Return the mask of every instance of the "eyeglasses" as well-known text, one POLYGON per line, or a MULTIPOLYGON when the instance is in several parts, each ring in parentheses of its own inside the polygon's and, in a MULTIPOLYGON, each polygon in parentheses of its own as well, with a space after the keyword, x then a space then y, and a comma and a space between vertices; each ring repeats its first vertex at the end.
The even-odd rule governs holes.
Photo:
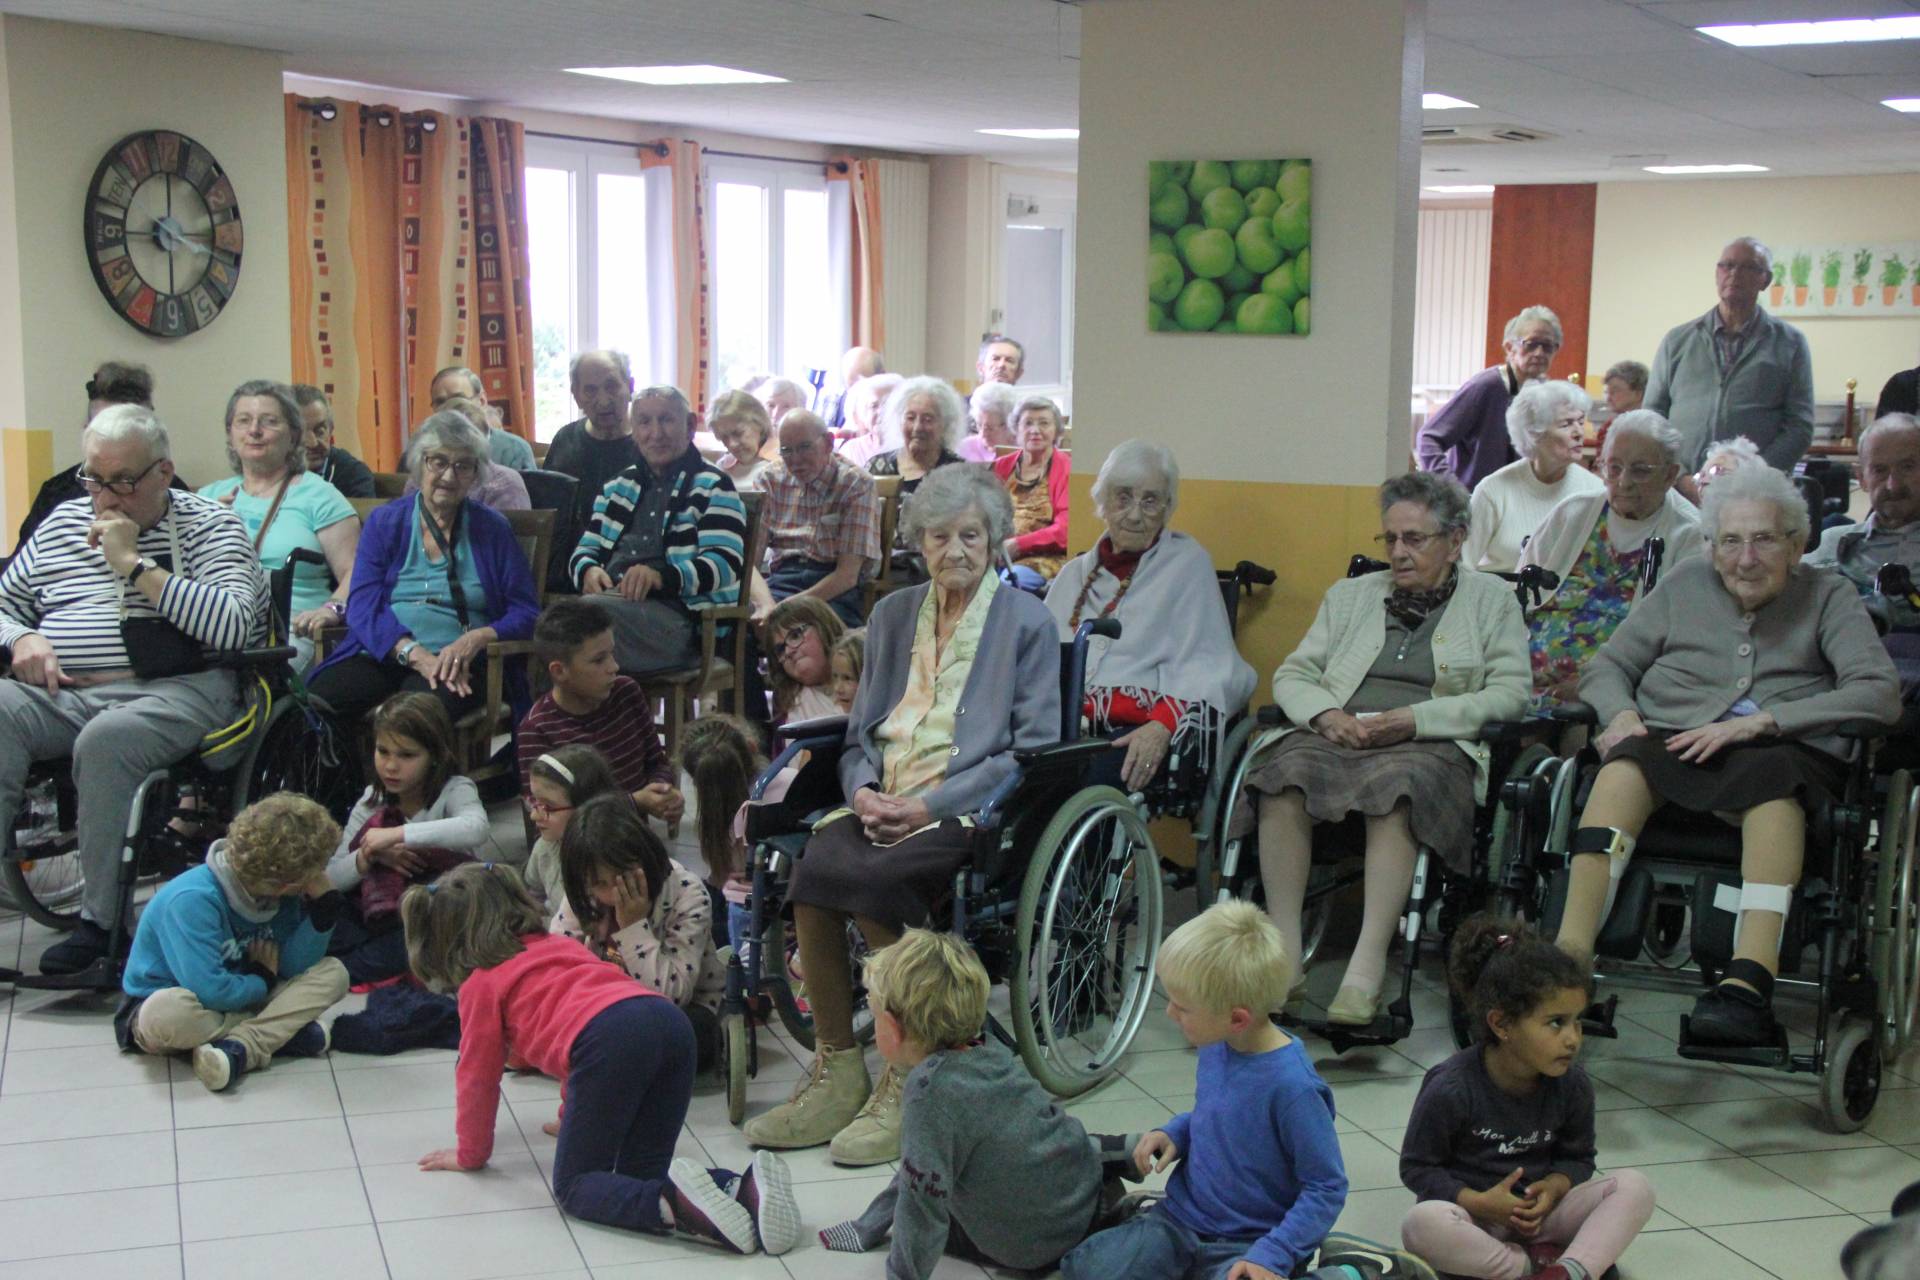
POLYGON ((1782 536, 1773 532, 1760 532, 1745 538, 1735 535, 1722 535, 1714 540, 1714 548, 1717 554, 1733 557, 1739 556, 1745 549, 1750 548, 1759 556, 1769 556, 1783 549, 1786 544, 1782 536))
POLYGON ((1555 340, 1536 338, 1523 340, 1519 343, 1520 349, 1527 353, 1539 353, 1544 352, 1550 354, 1557 352, 1560 348, 1561 344, 1555 340))
POLYGON ((1416 555, 1429 545, 1443 537, 1439 532, 1430 533, 1414 531, 1405 533, 1385 532, 1375 537, 1374 541, 1391 551, 1397 544, 1416 555))
POLYGON ((777 647, 782 651, 798 648, 815 629, 812 623, 800 623, 788 628, 777 640, 777 647))
POLYGON ((82 471, 75 476, 87 494, 95 495, 104 490, 123 497, 131 496, 142 482, 164 459, 156 459, 133 478, 120 480, 104 480, 82 471))
POLYGON ((1655 478, 1662 469, 1654 464, 1640 463, 1628 465, 1609 461, 1603 465, 1602 472, 1606 479, 1617 480, 1625 475, 1636 483, 1645 483, 1655 478))
POLYGON ((804 444, 793 446, 781 446, 778 451, 779 455, 784 459, 807 455, 817 451, 822 446, 820 441, 810 441, 804 444))
POLYGON ((530 814, 536 817, 548 816, 572 811, 576 806, 572 805, 555 805, 528 795, 523 795, 523 804, 530 814))
POLYGON ((424 461, 425 468, 430 472, 436 474, 450 472, 457 477, 470 478, 477 474, 478 464, 476 460, 465 458, 457 459, 441 454, 427 455, 424 461))
POLYGON ((237 412, 229 423, 229 428, 236 426, 243 428, 251 425, 267 429, 283 428, 287 426, 287 420, 278 414, 270 412, 257 415, 249 415, 237 412))
POLYGON ((1168 501, 1166 495, 1153 491, 1138 493, 1128 488, 1121 488, 1114 492, 1110 500, 1111 507, 1116 511, 1131 509, 1137 510, 1143 515, 1150 517, 1157 515, 1165 509, 1168 501))

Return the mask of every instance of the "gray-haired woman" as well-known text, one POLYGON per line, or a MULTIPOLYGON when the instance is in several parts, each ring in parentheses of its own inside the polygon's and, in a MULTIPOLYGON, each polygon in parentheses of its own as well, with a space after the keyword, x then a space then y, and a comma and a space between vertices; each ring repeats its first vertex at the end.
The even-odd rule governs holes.
POLYGON ((890 593, 876 605, 867 630, 865 667, 852 709, 839 770, 849 808, 817 826, 795 868, 789 892, 818 1046, 812 1069, 789 1101, 747 1123, 744 1135, 756 1146, 795 1148, 831 1141, 834 1161, 857 1166, 898 1159, 901 1073, 890 1067, 871 1091, 865 1063, 853 1037, 847 925, 851 919, 874 949, 892 943, 906 926, 922 925, 971 847, 971 831, 963 820, 1018 768, 1013 753, 1060 739, 1059 649, 1053 622, 1037 598, 1000 584, 991 567, 1012 525, 1007 493, 984 467, 945 467, 927 478, 904 522, 933 574, 929 584, 890 593))
POLYGON ((955 450, 965 461, 995 463, 1004 451, 1013 449, 1018 443, 1014 430, 1014 421, 1019 402, 1019 393, 1013 385, 999 382, 984 382, 974 390, 968 402, 971 430, 955 450))
MULTIPOLYGON (((1528 689, 1526 632, 1515 597, 1504 581, 1459 565, 1469 521, 1468 493, 1452 478, 1416 471, 1384 482, 1379 495, 1387 570, 1337 582, 1328 590, 1305 638, 1273 675, 1273 695, 1290 724, 1256 743, 1246 786, 1251 795, 1230 818, 1230 835, 1258 829, 1259 858, 1267 905, 1291 955, 1300 955, 1300 918, 1311 862, 1312 827, 1361 813, 1366 827, 1364 910, 1360 933, 1327 1020, 1349 1026, 1372 1023, 1396 920, 1407 898, 1419 847, 1427 847, 1458 872, 1471 861, 1473 807, 1488 787, 1489 752, 1476 738, 1484 723, 1522 714, 1528 689)), ((1290 1003, 1305 996, 1302 974, 1290 1003)))
MULTIPOLYGON (((454 719, 474 706, 486 646, 494 641, 530 638, 539 609, 531 569, 506 518, 472 498, 476 480, 488 466, 487 438, 461 413, 443 410, 430 416, 417 431, 409 451, 410 468, 419 490, 372 511, 359 543, 347 605, 348 638, 316 670, 309 687, 348 725, 396 692, 430 690, 439 696, 454 719)), ((518 669, 508 672, 506 688, 518 722, 529 700, 518 669)))
POLYGON ((1599 492, 1604 487, 1599 478, 1578 463, 1583 425, 1592 401, 1585 391, 1568 381, 1528 383, 1513 400, 1506 413, 1507 429, 1520 459, 1497 470, 1472 491, 1471 527, 1461 563, 1487 572, 1512 572, 1520 561, 1523 544, 1560 501, 1578 494, 1599 492))
POLYGON ((1453 397, 1422 425, 1415 440, 1415 453, 1420 469, 1456 475, 1470 490, 1516 457, 1506 428, 1505 415, 1512 398, 1528 383, 1545 379, 1564 338, 1558 317, 1545 306, 1529 306, 1508 321, 1503 336, 1504 362, 1465 381, 1453 397))
MULTIPOLYGON (((479 471, 470 488, 470 496, 480 504, 496 511, 531 509, 531 500, 517 469, 493 462, 486 423, 487 405, 465 396, 451 396, 442 401, 434 416, 451 413, 461 418, 474 428, 483 442, 479 471)), ((408 497, 420 491, 423 482, 417 464, 417 439, 409 440, 405 457, 411 474, 402 494, 408 497)))
POLYGON ((908 536, 906 513, 923 479, 937 469, 963 460, 954 450, 966 425, 966 405, 946 381, 928 375, 907 379, 891 394, 882 411, 878 433, 887 447, 867 461, 872 476, 900 476, 901 516, 892 553, 895 567, 911 581, 923 579, 926 571, 917 551, 917 539, 908 536))
POLYGON ((1839 576, 1800 563, 1810 520, 1803 499, 1785 476, 1769 467, 1748 467, 1725 474, 1710 488, 1702 515, 1710 554, 1682 564, 1622 623, 1585 669, 1578 690, 1605 726, 1594 742, 1604 762, 1570 843, 1571 869, 1558 943, 1572 955, 1589 960, 1639 835, 1652 814, 1667 804, 1731 820, 1741 830, 1741 888, 1733 955, 1720 984, 1697 1001, 1690 1024, 1695 1041, 1734 1046, 1769 1045, 1777 1035, 1770 1000, 1791 893, 1801 874, 1808 803, 1843 786, 1850 745, 1840 733, 1861 726, 1893 726, 1900 712, 1898 677, 1853 586, 1839 576))
POLYGON ((243 382, 230 396, 226 413, 227 456, 236 474, 203 487, 198 494, 229 506, 243 521, 263 569, 270 573, 284 566, 294 549, 317 550, 326 556, 327 566, 297 564, 293 577, 289 623, 297 670, 304 671, 313 661, 315 633, 344 616, 361 524, 351 504, 327 481, 306 471, 302 415, 290 387, 267 379, 243 382), (329 586, 329 573, 338 586, 329 586))

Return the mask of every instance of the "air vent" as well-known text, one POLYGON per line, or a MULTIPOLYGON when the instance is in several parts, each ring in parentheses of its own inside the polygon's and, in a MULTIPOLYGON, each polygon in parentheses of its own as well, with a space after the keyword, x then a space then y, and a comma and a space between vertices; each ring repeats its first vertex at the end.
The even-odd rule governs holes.
POLYGON ((1467 125, 1455 126, 1437 125, 1424 127, 1422 131, 1422 145, 1470 145, 1527 143, 1545 140, 1552 136, 1542 131, 1509 125, 1467 125))

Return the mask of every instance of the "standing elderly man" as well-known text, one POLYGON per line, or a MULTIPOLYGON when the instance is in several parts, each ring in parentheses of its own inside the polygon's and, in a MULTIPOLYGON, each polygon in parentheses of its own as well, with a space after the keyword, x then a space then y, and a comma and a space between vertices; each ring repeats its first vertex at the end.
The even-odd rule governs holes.
POLYGON ((79 479, 88 496, 57 506, 0 577, 0 643, 12 651, 11 679, 0 681, 0 824, 13 822, 31 763, 70 756, 79 799, 78 840, 85 881, 80 926, 42 956, 43 973, 78 973, 105 955, 131 922, 121 919, 116 872, 132 798, 146 773, 189 756, 205 733, 230 721, 236 709, 238 684, 232 671, 202 669, 204 651, 236 650, 264 639, 266 581, 243 522, 226 505, 189 493, 169 492, 174 473, 167 430, 149 408, 117 405, 96 417, 85 433, 79 479))
POLYGON ((561 427, 553 439, 544 463, 547 469, 573 476, 580 482, 575 491, 572 529, 587 529, 591 524, 594 503, 609 482, 641 461, 641 452, 629 420, 629 406, 635 390, 628 355, 618 350, 604 349, 585 352, 573 358, 569 373, 572 395, 583 417, 561 427))
POLYGON ((1503 333, 1504 362, 1468 379, 1453 397, 1421 426, 1414 445, 1419 469, 1456 476, 1470 491, 1491 474, 1519 459, 1507 430, 1506 414, 1514 398, 1525 384, 1545 379, 1564 338, 1561 323, 1549 307, 1529 305, 1508 322, 1503 333))
POLYGON ((839 433, 847 422, 847 401, 852 390, 861 380, 886 372, 883 357, 876 349, 864 346, 853 346, 844 353, 841 361, 842 391, 822 406, 822 417, 831 431, 839 433))
POLYGON ((493 463, 519 471, 536 469, 537 463, 526 440, 493 424, 487 411, 492 408, 479 375, 468 367, 450 366, 437 371, 430 385, 430 399, 433 412, 439 412, 451 399, 466 398, 481 406, 481 414, 474 424, 487 438, 489 455, 493 463))
POLYGON ((1644 406, 1664 415, 1682 434, 1684 468, 1697 470, 1712 442, 1743 436, 1753 441, 1771 467, 1790 473, 1812 440, 1813 380, 1808 342, 1800 330, 1769 315, 1757 301, 1772 279, 1772 253, 1764 243, 1744 236, 1725 246, 1715 267, 1719 303, 1702 316, 1672 329, 1663 339, 1651 367, 1644 406))
POLYGON ((329 400, 320 388, 309 384, 297 384, 292 387, 295 401, 300 409, 307 470, 331 484, 345 497, 371 499, 375 496, 372 472, 360 459, 334 444, 335 424, 329 400))
POLYGON ((751 593, 754 622, 763 621, 776 602, 801 593, 826 601, 850 628, 863 625, 861 585, 879 560, 878 513, 874 482, 864 469, 833 453, 831 434, 818 416, 804 409, 788 413, 779 431, 781 466, 766 475, 763 512, 750 565, 764 565, 764 572, 753 575, 751 593))
POLYGON ((1018 341, 1000 334, 992 334, 983 340, 976 360, 976 372, 981 383, 996 382, 1012 385, 1019 382, 1024 372, 1024 346, 1018 341))

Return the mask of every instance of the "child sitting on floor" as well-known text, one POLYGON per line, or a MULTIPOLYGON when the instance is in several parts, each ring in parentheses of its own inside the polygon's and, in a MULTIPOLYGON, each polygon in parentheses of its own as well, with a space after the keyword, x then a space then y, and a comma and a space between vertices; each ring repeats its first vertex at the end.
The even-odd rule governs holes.
POLYGON ((319 803, 284 791, 268 796, 236 814, 224 839, 213 842, 206 862, 163 884, 141 915, 123 978, 124 999, 113 1021, 120 1048, 158 1054, 191 1051, 194 1074, 212 1092, 228 1089, 247 1071, 265 1068, 275 1057, 316 1057, 328 1051, 328 1030, 315 1020, 347 992, 347 973, 340 961, 325 956, 328 935, 342 904, 325 874, 340 831, 319 803))
POLYGON ((718 1014, 725 987, 725 965, 713 945, 710 902, 703 882, 672 858, 627 795, 615 793, 596 797, 579 808, 562 839, 561 870, 565 891, 550 926, 553 932, 573 937, 685 1011, 694 1029, 701 1067, 712 1060, 718 1041, 718 1014))
POLYGON ((456 1148, 432 1151, 418 1161, 422 1170, 476 1170, 491 1157, 502 1075, 511 1057, 562 1081, 565 1101, 550 1182, 562 1210, 585 1221, 654 1234, 673 1232, 739 1252, 784 1253, 798 1238, 799 1220, 785 1164, 769 1152, 756 1153, 749 1171, 739 1175, 673 1156, 691 1096, 696 1046, 687 1019, 674 1004, 598 958, 574 939, 550 934, 515 873, 504 865, 469 862, 430 884, 409 889, 401 904, 407 950, 415 976, 436 990, 457 989, 462 1033, 456 1072, 456 1148))
POLYGON ((479 854, 494 853, 489 819, 475 783, 457 773, 453 725, 439 697, 428 693, 401 693, 390 698, 374 712, 373 723, 375 779, 353 808, 326 875, 337 890, 352 891, 328 945, 328 954, 340 957, 352 985, 377 983, 406 973, 407 963, 398 914, 399 898, 410 885, 429 882, 441 873, 479 854))
POLYGON ((567 743, 586 743, 599 749, 620 784, 646 813, 669 824, 678 823, 685 808, 666 752, 661 744, 652 713, 651 700, 634 680, 617 672, 613 626, 607 611, 585 598, 569 597, 557 600, 544 610, 533 632, 536 655, 552 680, 552 689, 535 702, 516 730, 516 752, 523 792, 528 790, 531 762, 567 743))
POLYGON ((560 863, 561 841, 576 812, 591 798, 622 790, 605 758, 596 748, 583 742, 558 747, 535 758, 528 767, 523 802, 537 835, 523 873, 527 889, 541 908, 550 913, 560 906, 564 893, 560 863))
POLYGON ((1576 1060, 1582 1041, 1581 1015, 1593 996, 1590 971, 1519 922, 1477 916, 1461 924, 1452 945, 1448 979, 1471 1012, 1477 1042, 1427 1072, 1402 1141, 1401 1178, 1419 1199, 1402 1224, 1403 1243, 1440 1271, 1495 1280, 1596 1280, 1610 1269, 1651 1215, 1655 1199, 1646 1177, 1630 1169, 1595 1178, 1594 1090, 1576 1060))

